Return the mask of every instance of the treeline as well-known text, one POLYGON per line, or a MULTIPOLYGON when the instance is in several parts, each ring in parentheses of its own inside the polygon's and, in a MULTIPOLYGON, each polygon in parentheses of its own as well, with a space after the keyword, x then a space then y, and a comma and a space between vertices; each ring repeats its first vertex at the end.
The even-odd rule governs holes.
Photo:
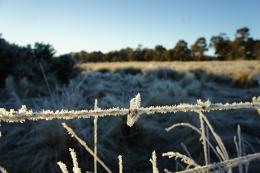
POLYGON ((235 38, 231 40, 224 34, 222 33, 218 35, 212 36, 209 42, 203 37, 198 38, 190 47, 185 40, 179 40, 176 44, 172 49, 167 49, 161 45, 157 45, 152 49, 146 48, 142 48, 142 46, 139 46, 135 49, 129 48, 125 48, 117 51, 113 51, 106 53, 100 51, 88 52, 84 51, 72 53, 73 58, 74 58, 80 62, 103 62, 126 61, 191 61, 214 60, 231 60, 244 59, 253 60, 257 59, 260 60, 260 40, 256 40, 251 37, 249 28, 243 27, 236 30, 235 38), (209 48, 214 48, 216 57, 206 56, 205 53, 209 48))

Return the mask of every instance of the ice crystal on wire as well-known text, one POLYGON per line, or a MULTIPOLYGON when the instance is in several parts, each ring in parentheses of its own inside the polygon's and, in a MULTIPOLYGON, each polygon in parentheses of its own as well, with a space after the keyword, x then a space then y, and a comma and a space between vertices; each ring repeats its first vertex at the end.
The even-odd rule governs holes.
MULTIPOLYGON (((259 105, 258 106, 260 105, 260 96, 258 97, 254 97, 252 98, 252 102, 253 106, 259 105)), ((260 115, 260 108, 258 107, 256 107, 256 109, 259 115, 260 115)))
POLYGON ((206 109, 210 107, 211 106, 211 102, 208 100, 204 102, 202 100, 198 99, 197 101, 197 105, 201 106, 203 108, 201 109, 206 109))
POLYGON ((130 100, 130 104, 129 113, 127 116, 127 125, 131 127, 132 127, 135 122, 136 122, 140 115, 140 114, 137 109, 141 107, 141 97, 139 93, 134 98, 130 100))

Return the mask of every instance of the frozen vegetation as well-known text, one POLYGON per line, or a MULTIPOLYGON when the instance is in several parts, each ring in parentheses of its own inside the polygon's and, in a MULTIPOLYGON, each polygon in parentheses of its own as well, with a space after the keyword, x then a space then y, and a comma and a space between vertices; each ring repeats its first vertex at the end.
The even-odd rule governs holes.
MULTIPOLYGON (((258 63, 252 65, 247 72, 245 80, 241 80, 242 77, 233 78, 235 73, 230 76, 219 73, 214 74, 196 69, 176 71, 171 68, 153 68, 144 70, 139 68, 109 69, 98 69, 81 73, 77 78, 71 80, 69 84, 51 89, 47 94, 39 96, 30 94, 35 86, 28 86, 25 81, 15 85, 10 76, 4 89, 0 91, 2 95, 0 107, 18 109, 24 105, 28 107, 20 110, 20 114, 32 109, 31 113, 45 109, 54 111, 64 109, 69 111, 94 110, 90 112, 78 113, 90 118, 101 109, 118 107, 122 114, 129 114, 125 116, 109 116, 97 119, 97 158, 94 152, 94 143, 93 139, 96 133, 93 127, 93 118, 67 120, 65 127, 71 127, 74 131, 91 149, 87 150, 76 140, 67 134, 63 124, 64 120, 40 121, 24 121, 24 123, 1 123, 0 154, 0 165, 10 172, 60 172, 61 168, 70 170, 94 171, 93 163, 97 162, 97 172, 106 172, 99 162, 103 162, 113 172, 162 172, 166 167, 168 172, 184 170, 188 166, 192 168, 207 163, 206 171, 212 168, 227 165, 226 161, 231 166, 223 169, 229 171, 233 164, 237 166, 233 172, 256 172, 260 171, 259 161, 253 161, 247 166, 247 160, 259 157, 256 153, 260 152, 260 133, 259 129, 260 117, 255 109, 248 109, 258 102, 256 98, 252 101, 253 96, 260 96, 258 63), (128 109, 143 111, 142 113, 148 113, 141 108, 150 108, 150 106, 161 106, 185 103, 181 108, 196 105, 205 110, 214 107, 214 103, 238 102, 245 102, 243 109, 234 110, 202 112, 181 112, 169 111, 165 114, 159 114, 159 111, 151 111, 153 116, 138 113, 128 109), (139 92, 141 96, 141 103, 138 97, 131 100, 139 92), (94 106, 94 99, 98 99, 98 105, 94 106), (168 157, 176 157, 176 161, 168 157), (211 164, 219 161, 219 165, 211 164), (239 158, 234 160, 228 161, 233 158, 239 158), (121 159, 121 167, 118 163, 121 159), (20 88, 23 88, 22 94, 20 88)), ((5 109, 0 109, 1 114, 8 114, 5 109)), ((41 88, 48 90, 46 85, 41 88)), ((48 114, 53 112, 44 112, 48 114)))

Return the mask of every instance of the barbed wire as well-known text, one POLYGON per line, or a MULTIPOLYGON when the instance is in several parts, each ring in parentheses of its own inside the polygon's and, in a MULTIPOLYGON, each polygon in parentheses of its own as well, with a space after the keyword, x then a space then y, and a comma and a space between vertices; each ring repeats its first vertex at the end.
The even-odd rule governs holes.
MULTIPOLYGON (((164 114, 168 113, 185 112, 206 112, 219 110, 220 111, 224 110, 245 109, 256 109, 260 116, 260 97, 253 97, 251 102, 244 102, 222 103, 211 103, 209 100, 204 102, 198 99, 196 104, 181 103, 177 105, 157 106, 141 107, 141 97, 139 93, 135 97, 130 100, 129 108, 116 108, 102 109, 96 106, 94 110, 59 110, 55 111, 49 110, 36 111, 28 110, 26 106, 23 105, 20 109, 16 110, 12 109, 8 110, 4 108, 0 108, 0 122, 14 123, 18 122, 22 123, 26 121, 32 121, 47 120, 60 119, 67 120, 72 119, 100 117, 113 116, 123 116, 127 115, 127 125, 131 127, 138 119, 141 115, 164 114)), ((260 158, 260 153, 255 153, 247 156, 230 159, 221 162, 210 164, 203 166, 196 166, 195 168, 186 170, 180 172, 186 173, 191 172, 217 172, 230 169, 239 165, 248 163, 253 160, 260 158)), ((156 168, 156 159, 153 159, 153 164, 154 168, 156 168)))
POLYGON ((66 120, 73 119, 98 117, 115 116, 122 116, 127 115, 127 124, 131 127, 140 115, 148 114, 154 114, 158 113, 161 114, 181 112, 199 112, 197 111, 206 112, 218 110, 220 111, 224 110, 245 109, 256 109, 260 115, 260 97, 253 97, 251 102, 244 102, 222 103, 212 103, 209 101, 204 102, 198 99, 196 104, 192 104, 182 103, 177 105, 159 106, 141 107, 141 98, 139 93, 134 98, 130 100, 130 108, 118 108, 120 107, 105 109, 81 110, 59 110, 55 111, 49 110, 35 111, 29 110, 24 106, 17 110, 8 110, 0 107, 0 121, 4 122, 13 123, 19 122, 22 123, 29 120, 32 121, 45 120, 62 119, 66 120))

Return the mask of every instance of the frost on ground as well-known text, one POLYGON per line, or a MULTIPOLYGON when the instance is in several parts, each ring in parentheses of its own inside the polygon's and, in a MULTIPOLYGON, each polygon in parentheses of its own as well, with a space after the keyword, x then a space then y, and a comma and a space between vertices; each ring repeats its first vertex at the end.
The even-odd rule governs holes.
MULTIPOLYGON (((1 91, 6 97, 1 99, 1 107, 10 108, 19 108, 24 105, 33 110, 50 109, 54 110, 67 109, 71 110, 88 109, 93 109, 94 98, 98 98, 98 107, 102 109, 116 107, 128 108, 130 99, 139 92, 142 97, 142 106, 161 105, 167 105, 183 103, 195 104, 198 99, 209 100, 213 103, 218 102, 228 102, 251 101, 253 96, 260 96, 259 86, 249 83, 246 88, 221 78, 197 71, 191 72, 179 72, 169 69, 164 69, 142 72, 129 69, 115 72, 85 72, 72 81, 68 86, 58 87, 46 96, 42 97, 21 97, 15 89, 7 88, 1 91)), ((126 125, 126 117, 107 117, 98 119, 98 155, 114 172, 118 172, 118 155, 123 155, 124 172, 153 172, 150 161, 151 153, 155 150, 157 154, 157 166, 161 172, 164 168, 171 170, 179 170, 184 166, 177 161, 162 157, 157 153, 165 153, 169 151, 175 151, 181 153, 188 151, 197 164, 203 165, 204 161, 203 147, 200 142, 198 133, 188 128, 177 128, 168 132, 164 129, 176 123, 189 123, 199 127, 200 123, 198 116, 189 113, 178 113, 167 116, 140 116, 131 128, 126 125)), ((1 127, 2 135, 0 139, 0 163, 10 172, 60 172, 57 162, 61 161, 67 165, 69 170, 73 165, 68 148, 73 148, 77 153, 77 159, 82 170, 93 171, 93 158, 74 140, 69 137, 62 126, 60 120, 52 121, 26 122, 22 124, 10 124, 2 123, 1 127)), ((240 124, 243 144, 242 152, 248 154, 260 151, 260 132, 259 127, 260 119, 256 110, 245 109, 220 112, 214 111, 206 114, 214 129, 219 134, 232 158, 237 156, 236 147, 233 137, 236 133, 237 125, 240 124)), ((72 129, 93 148, 93 119, 81 119, 77 120, 71 120, 67 122, 72 129)), ((251 162, 249 172, 260 172, 259 162, 251 162)), ((211 157, 212 162, 218 158, 211 157)), ((98 167, 99 172, 103 170, 98 167)))

